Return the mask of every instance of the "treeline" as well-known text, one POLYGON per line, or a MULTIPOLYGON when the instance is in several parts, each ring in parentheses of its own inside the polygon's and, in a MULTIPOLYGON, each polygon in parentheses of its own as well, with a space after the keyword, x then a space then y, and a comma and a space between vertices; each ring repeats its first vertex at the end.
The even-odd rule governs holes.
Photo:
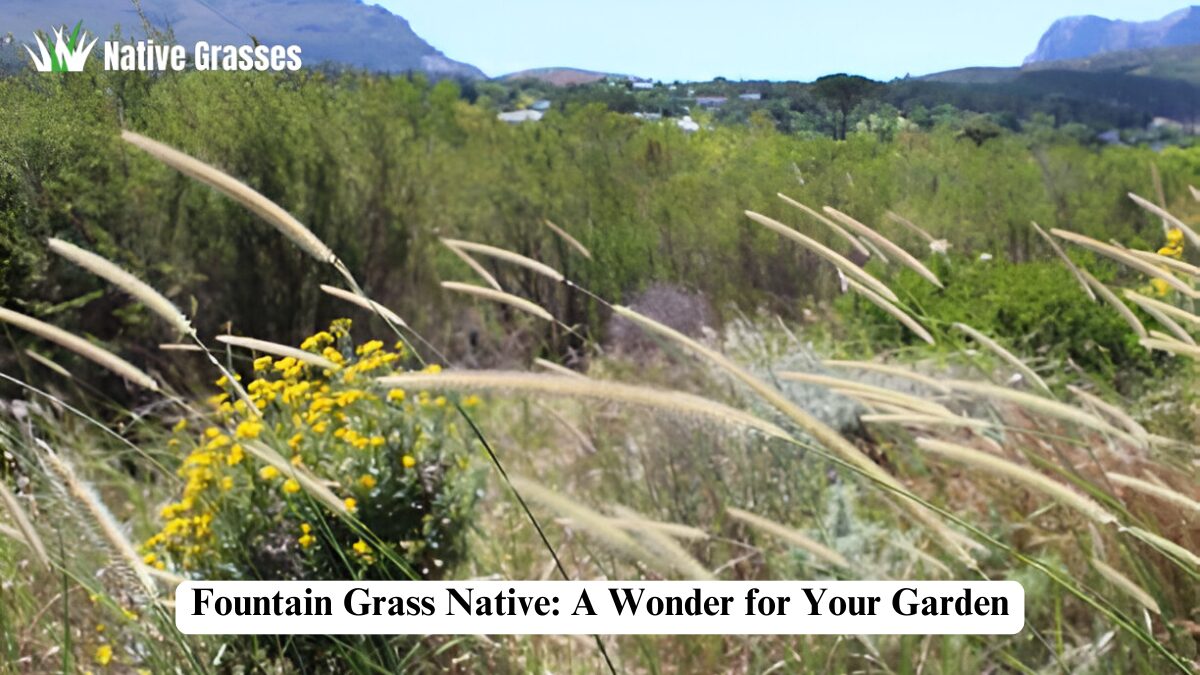
MULTIPOLYGON (((919 252, 924 244, 882 218, 890 208, 953 243, 952 256, 990 254, 1016 261, 1047 255, 1028 227, 1031 220, 1155 248, 1162 227, 1124 197, 1129 190, 1153 197, 1152 165, 1156 163, 1170 207, 1184 217, 1198 212, 1186 188, 1200 173, 1200 150, 1084 146, 1053 135, 1008 133, 972 140, 951 128, 901 129, 889 136, 851 131, 846 141, 781 133, 767 119, 684 134, 672 122, 646 122, 593 105, 551 112, 540 122, 514 126, 497 122, 493 109, 467 103, 456 84, 403 77, 189 73, 165 76, 91 71, 63 77, 28 74, 0 82, 0 303, 71 326, 87 326, 98 337, 151 346, 164 337, 138 306, 45 254, 44 239, 57 235, 113 257, 172 296, 208 334, 222 329, 289 342, 312 332, 346 309, 317 289, 337 280, 240 207, 124 145, 117 134, 124 126, 176 146, 238 176, 294 213, 342 256, 371 293, 442 343, 469 349, 495 325, 496 309, 481 307, 480 336, 447 334, 470 302, 443 294, 438 281, 473 279, 472 271, 438 243, 441 236, 486 242, 547 260, 587 287, 614 300, 625 298, 657 279, 703 292, 719 308, 730 301, 787 313, 831 295, 837 283, 825 266, 744 218, 744 208, 775 216, 842 248, 820 225, 775 198, 780 191, 815 207, 830 204, 886 231, 919 252), (553 220, 592 250, 592 260, 575 254, 542 223, 553 220)), ((531 275, 492 267, 504 284, 595 333, 606 318, 586 299, 531 275)), ((552 327, 521 347, 543 349, 552 327)))

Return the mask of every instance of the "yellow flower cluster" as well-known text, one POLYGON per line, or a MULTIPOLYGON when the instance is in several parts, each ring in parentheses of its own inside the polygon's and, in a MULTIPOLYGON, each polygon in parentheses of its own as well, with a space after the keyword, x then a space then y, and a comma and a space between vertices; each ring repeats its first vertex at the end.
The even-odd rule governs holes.
MULTIPOLYGON (((1158 255, 1172 258, 1178 260, 1182 258, 1184 247, 1184 235, 1178 228, 1171 228, 1166 235, 1166 244, 1157 251, 1158 255)), ((1155 295, 1159 297, 1164 297, 1168 295, 1171 289, 1170 285, 1164 280, 1158 277, 1151 279, 1150 283, 1155 295)), ((1164 270, 1169 271, 1164 266, 1164 270)))

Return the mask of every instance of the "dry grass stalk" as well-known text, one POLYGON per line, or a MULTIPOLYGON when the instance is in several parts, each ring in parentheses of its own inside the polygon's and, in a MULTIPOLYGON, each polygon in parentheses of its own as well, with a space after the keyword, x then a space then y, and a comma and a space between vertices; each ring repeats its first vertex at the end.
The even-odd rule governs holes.
POLYGON ((337 497, 325 483, 306 469, 294 465, 272 448, 257 442, 243 442, 242 447, 261 461, 273 467, 283 475, 296 480, 306 494, 327 506, 333 513, 342 517, 346 517, 350 515, 343 501, 337 497))
POLYGON ((1054 239, 1035 222, 1031 220, 1031 225, 1035 230, 1071 272, 1091 300, 1096 301, 1097 299, 1095 294, 1088 282, 1079 269, 1054 239))
POLYGON ((1168 316, 1185 321, 1193 325, 1200 326, 1200 317, 1183 309, 1150 297, 1143 295, 1131 290, 1126 289, 1124 293, 1125 297, 1149 312, 1149 308, 1153 308, 1168 316))
POLYGON ((1143 541, 1177 559, 1187 563, 1196 568, 1200 568, 1200 556, 1164 537, 1137 527, 1123 527, 1119 530, 1143 541))
POLYGON ((1050 388, 1043 379, 1020 359, 988 336, 970 326, 963 323, 953 323, 954 328, 970 337, 1019 371, 1023 377, 1032 382, 1044 391, 1049 392, 1050 388))
POLYGON ((55 253, 87 271, 102 278, 133 297, 165 321, 182 335, 190 335, 194 332, 188 320, 172 302, 152 287, 105 258, 68 242, 52 237, 48 242, 49 248, 55 253))
POLYGON ((937 241, 932 235, 908 219, 890 210, 885 212, 885 216, 895 222, 901 225, 912 232, 922 237, 932 244, 937 241))
POLYGON ((30 349, 25 349, 24 352, 28 357, 41 365, 51 370, 64 378, 73 379, 73 375, 63 367, 52 360, 30 349))
POLYGON ((870 239, 861 236, 856 238, 858 239, 870 250, 873 257, 877 257, 883 265, 891 264, 888 258, 882 250, 872 243, 870 239))
POLYGON ((7 486, 4 481, 0 479, 0 500, 8 511, 16 528, 16 536, 8 535, 25 543, 33 553, 38 562, 47 570, 51 569, 51 562, 44 545, 27 514, 15 496, 7 486))
POLYGON ((127 567, 131 569, 146 592, 152 597, 157 594, 157 588, 146 573, 144 564, 131 542, 127 539, 111 513, 99 498, 94 489, 79 478, 69 463, 43 443, 39 443, 44 451, 43 455, 47 464, 53 473, 59 478, 71 497, 81 504, 99 528, 100 533, 127 567))
POLYGON ((534 364, 546 370, 559 375, 584 379, 587 379, 587 376, 579 372, 566 367, 560 364, 555 363, 539 357, 533 360, 534 364))
POLYGON ((159 142, 129 131, 122 131, 122 139, 141 149, 165 164, 194 179, 212 186, 244 206, 280 231, 307 253, 322 263, 334 264, 337 260, 331 249, 306 227, 284 209, 244 183, 221 171, 195 158, 159 142))
POLYGON ((1111 472, 1106 474, 1107 478, 1113 483, 1163 500, 1183 509, 1191 511, 1200 516, 1200 502, 1199 502, 1171 489, 1131 476, 1119 473, 1111 472))
POLYGON ((1127 251, 1083 235, 1055 228, 1051 230, 1052 234, 1060 238, 1065 239, 1123 264, 1144 274, 1164 280, 1171 287, 1185 295, 1193 298, 1200 297, 1200 293, 1168 272, 1138 257, 1131 254, 1127 251))
POLYGON ((848 392, 865 394, 870 398, 931 415, 950 418, 956 417, 952 412, 943 406, 919 397, 906 394, 882 387, 847 379, 813 373, 790 371, 778 372, 778 377, 786 381, 818 385, 848 392))
POLYGON ((872 253, 865 244, 844 228, 817 211, 781 193, 777 193, 777 196, 785 202, 809 215, 825 225, 841 237, 847 241, 864 255, 870 256, 872 253))
POLYGON ((442 243, 457 257, 465 263, 490 286, 496 290, 502 290, 498 281, 477 261, 471 256, 464 251, 442 240, 442 243))
POLYGON ((1062 484, 1038 472, 993 455, 963 446, 929 438, 918 438, 915 443, 922 449, 985 472, 1006 477, 1048 497, 1057 502, 1074 510, 1100 524, 1114 523, 1118 519, 1091 498, 1073 491, 1062 484))
POLYGON ((1078 268, 1081 274, 1087 282, 1108 304, 1112 306, 1138 336, 1147 337, 1147 330, 1135 314, 1105 285, 1083 268, 1078 268))
POLYGON ((1128 430, 1134 436, 1145 441, 1148 440, 1148 431, 1120 407, 1112 404, 1099 397, 1073 385, 1068 385, 1067 388, 1071 393, 1094 409, 1110 417, 1118 422, 1128 430))
POLYGON ((787 226, 773 219, 751 211, 746 211, 745 214, 754 221, 802 245, 842 270, 845 275, 854 278, 873 290, 892 301, 898 301, 897 296, 884 284, 847 259, 831 249, 787 226))
POLYGON ((1004 400, 1045 415, 1062 419, 1092 430, 1115 436, 1137 447, 1146 448, 1146 441, 1135 437, 1129 433, 1115 427, 1104 420, 1088 412, 1070 405, 1029 393, 987 383, 961 380, 946 380, 945 384, 952 389, 971 393, 982 396, 1004 400))
POLYGON ((486 287, 463 283, 446 281, 441 283, 442 288, 470 295, 487 300, 507 305, 524 312, 550 322, 554 322, 554 317, 546 310, 537 304, 523 298, 501 291, 486 287))
MULTIPOLYGON (((1192 346, 1196 345, 1194 338, 1181 326, 1157 305, 1146 301, 1150 299, 1126 289, 1124 296, 1136 304, 1170 332, 1176 340, 1192 346)), ((1151 331, 1152 338, 1156 331, 1151 331)))
POLYGON ((690 541, 703 541, 708 539, 709 535, 704 531, 698 528, 686 525, 649 519, 620 505, 614 505, 613 509, 616 517, 611 519, 613 523, 625 529, 635 528, 650 528, 675 538, 690 541))
POLYGON ((205 352, 204 348, 196 344, 174 343, 165 343, 158 346, 159 349, 165 351, 177 351, 200 352, 205 352))
POLYGON ((554 223, 547 219, 543 219, 543 223, 564 241, 586 258, 592 260, 592 255, 588 249, 580 242, 571 235, 554 223))
POLYGON ((949 389, 936 379, 901 366, 870 361, 832 360, 824 360, 823 365, 833 368, 853 368, 893 376, 911 381, 928 387, 942 393, 948 393, 949 389))
POLYGON ((907 328, 931 346, 936 343, 932 335, 914 318, 886 299, 854 280, 848 278, 847 281, 850 287, 874 304, 899 321, 907 328))
POLYGON ((993 425, 987 421, 957 416, 952 418, 936 415, 890 413, 888 414, 869 414, 860 416, 861 421, 872 424, 894 424, 906 426, 924 427, 933 426, 957 426, 967 428, 987 428, 993 425))
POLYGON ((1157 615, 1161 615, 1161 611, 1157 603, 1149 593, 1140 587, 1127 577, 1097 558, 1092 558, 1091 562, 1093 566, 1102 577, 1127 594, 1148 610, 1157 615))
POLYGON ((1188 186, 1191 195, 1196 201, 1200 201, 1200 190, 1191 185, 1188 186))
POLYGON ((621 554, 632 560, 660 562, 656 556, 623 530, 615 526, 609 518, 594 510, 578 503, 557 492, 546 488, 536 481, 514 475, 509 477, 511 484, 523 498, 533 501, 569 520, 575 525, 614 552, 621 554))
POLYGON ((773 424, 737 409, 697 396, 680 392, 585 378, 506 371, 443 371, 436 374, 417 372, 382 377, 378 381, 385 387, 419 388, 449 390, 509 390, 604 400, 707 418, 724 424, 752 428, 776 438, 790 438, 784 430, 773 424))
POLYGON ((851 569, 851 564, 844 556, 794 529, 741 509, 726 506, 726 513, 751 527, 790 544, 837 568, 844 569, 851 569))
POLYGON ((1200 246, 1200 236, 1189 226, 1181 220, 1170 213, 1163 207, 1157 205, 1132 192, 1128 193, 1129 198, 1141 207, 1162 219, 1164 224, 1164 230, 1168 229, 1167 225, 1178 229, 1184 233, 1193 245, 1200 246))
POLYGON ((614 312, 652 332, 673 341, 716 366, 749 388, 765 401, 781 412, 805 433, 846 462, 899 497, 905 497, 898 502, 910 512, 915 519, 934 533, 945 548, 970 566, 975 564, 963 548, 963 544, 977 546, 975 542, 967 540, 950 529, 922 505, 915 501, 917 497, 877 464, 837 432, 813 417, 789 400, 778 390, 734 363, 722 354, 661 323, 624 306, 613 306, 614 312))
POLYGON ((825 206, 824 211, 860 235, 872 241, 890 255, 939 288, 944 287, 936 275, 922 263, 904 249, 866 225, 846 214, 829 206, 825 206))
POLYGON ((698 561, 670 535, 650 521, 643 519, 639 514, 619 505, 614 505, 613 509, 619 518, 610 518, 609 522, 628 532, 660 560, 667 563, 685 578, 691 580, 715 580, 715 575, 698 561))
POLYGON ((1183 261, 1167 256, 1161 255, 1155 252, 1135 249, 1124 249, 1129 253, 1148 262, 1162 266, 1170 269, 1196 278, 1200 278, 1200 267, 1195 266, 1183 261))
POLYGON ((367 299, 355 293, 339 288, 322 284, 320 287, 323 292, 336 298, 340 299, 377 314, 396 326, 408 328, 406 322, 398 315, 388 308, 372 300, 367 299))
POLYGON ((224 335, 219 335, 215 339, 222 343, 284 358, 289 357, 306 364, 321 369, 335 371, 339 369, 338 365, 332 361, 308 351, 272 342, 252 338, 224 335))
POLYGON ((85 358, 90 360, 133 383, 152 391, 156 391, 160 388, 153 378, 123 359, 85 340, 56 327, 23 314, 0 307, 0 321, 8 323, 59 345, 85 358))
POLYGON ((496 258, 520 266, 547 277, 557 282, 561 282, 565 280, 564 276, 552 267, 533 259, 498 247, 460 240, 443 238, 441 241, 446 245, 465 251, 496 258))

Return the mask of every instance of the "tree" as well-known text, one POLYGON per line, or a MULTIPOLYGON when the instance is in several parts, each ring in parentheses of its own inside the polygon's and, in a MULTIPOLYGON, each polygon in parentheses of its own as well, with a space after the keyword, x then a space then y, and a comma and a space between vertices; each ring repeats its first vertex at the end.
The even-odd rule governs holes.
POLYGON ((857 75, 835 74, 819 78, 813 85, 813 93, 835 112, 835 140, 845 140, 849 115, 860 102, 878 92, 883 87, 881 83, 857 75))

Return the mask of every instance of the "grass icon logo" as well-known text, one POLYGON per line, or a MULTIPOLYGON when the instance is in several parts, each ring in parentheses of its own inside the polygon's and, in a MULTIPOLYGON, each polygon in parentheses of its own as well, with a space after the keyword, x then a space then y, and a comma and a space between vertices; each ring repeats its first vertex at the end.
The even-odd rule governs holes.
POLYGON ((88 58, 99 38, 93 38, 90 44, 83 45, 87 37, 86 31, 82 31, 82 21, 80 21, 70 33, 66 35, 65 28, 54 28, 55 43, 47 46, 40 35, 34 34, 39 54, 35 54, 29 46, 25 46, 38 72, 82 72, 88 58))

